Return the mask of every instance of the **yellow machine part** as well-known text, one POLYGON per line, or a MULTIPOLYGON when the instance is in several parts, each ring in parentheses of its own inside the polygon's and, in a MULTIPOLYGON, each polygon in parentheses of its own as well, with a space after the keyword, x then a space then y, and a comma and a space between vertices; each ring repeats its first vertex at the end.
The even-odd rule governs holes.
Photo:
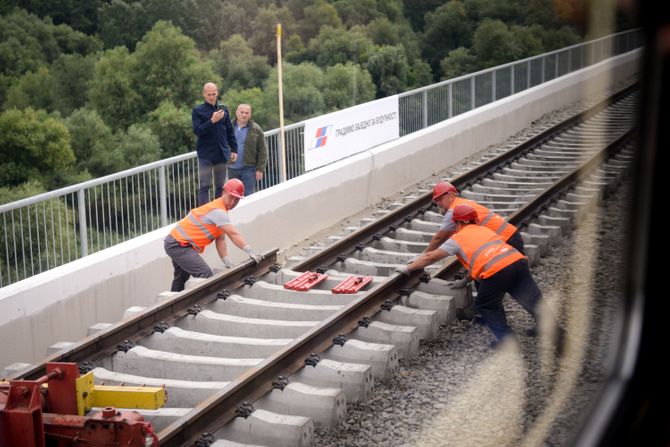
POLYGON ((78 414, 84 416, 92 407, 109 407, 135 409, 145 409, 154 410, 163 407, 166 401, 166 396, 165 389, 161 387, 127 386, 116 386, 94 385, 93 372, 89 372, 76 379, 76 384, 77 404, 78 414))

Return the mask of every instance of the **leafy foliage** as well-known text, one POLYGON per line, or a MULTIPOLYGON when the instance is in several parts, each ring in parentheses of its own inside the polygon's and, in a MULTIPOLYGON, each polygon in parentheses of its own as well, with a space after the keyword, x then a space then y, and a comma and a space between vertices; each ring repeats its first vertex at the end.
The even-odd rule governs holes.
POLYGON ((42 110, 28 108, 23 110, 11 109, 0 114, 0 156, 4 162, 0 165, 0 186, 15 186, 33 179, 40 181, 44 186, 51 187, 60 171, 67 170, 74 164, 75 158, 70 143, 70 135, 65 124, 59 117, 51 115, 42 110))
POLYGON ((276 59, 276 25, 281 22, 284 57, 283 91, 285 122, 289 123, 495 65, 577 43, 582 39, 587 8, 575 1, 527 0, 286 0, 267 2, 259 0, 89 0, 6 0, 0 3, 0 101, 4 130, 0 139, 9 143, 0 149, 8 154, 0 172, 1 186, 20 185, 32 179, 48 189, 85 178, 108 174, 142 162, 192 151, 195 139, 190 126, 190 108, 200 101, 203 83, 215 82, 232 113, 239 102, 251 103, 255 120, 267 131, 278 126, 278 89, 276 59), (52 159, 35 161, 17 149, 30 147, 26 154, 43 151, 53 149, 52 159), (28 138, 29 125, 36 125, 35 135, 28 138))

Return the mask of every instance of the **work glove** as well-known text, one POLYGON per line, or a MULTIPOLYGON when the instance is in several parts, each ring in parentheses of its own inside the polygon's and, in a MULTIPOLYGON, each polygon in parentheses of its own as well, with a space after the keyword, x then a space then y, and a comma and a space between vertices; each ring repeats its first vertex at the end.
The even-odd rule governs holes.
POLYGON ((226 268, 230 268, 234 267, 235 264, 234 263, 230 258, 229 256, 224 256, 220 258, 226 268))
POLYGON ((407 266, 400 266, 402 267, 397 267, 395 268, 395 272, 403 274, 405 276, 410 276, 411 272, 408 270, 407 266))
POLYGON ((243 249, 251 259, 253 259, 257 264, 261 262, 263 260, 263 256, 254 251, 250 245, 246 245, 243 249))
POLYGON ((464 278, 457 279, 453 281, 447 282, 447 285, 451 287, 452 288, 463 288, 467 286, 471 281, 471 279, 467 276, 462 277, 464 278))

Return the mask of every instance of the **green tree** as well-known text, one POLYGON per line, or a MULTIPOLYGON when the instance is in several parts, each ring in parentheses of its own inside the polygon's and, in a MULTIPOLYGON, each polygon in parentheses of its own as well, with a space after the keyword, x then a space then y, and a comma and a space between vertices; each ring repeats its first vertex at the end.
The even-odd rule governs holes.
POLYGON ((413 62, 410 63, 407 82, 410 89, 421 87, 429 85, 433 82, 433 74, 430 65, 420 58, 415 58, 413 62))
MULTIPOLYGON (((42 193, 47 192, 42 184, 38 180, 32 179, 18 185, 10 187, 8 186, 0 186, 0 205, 28 198, 42 193)), ((4 238, 0 238, 0 244, 4 243, 4 238)), ((1 231, 0 234, 4 234, 1 231)))
MULTIPOLYGON (((286 124, 301 121, 325 112, 325 105, 322 93, 323 81, 323 71, 314 64, 306 62, 298 65, 287 63, 283 65, 283 88, 284 112, 286 124)), ((266 99, 266 104, 278 104, 278 88, 276 67, 271 74, 265 87, 266 99)), ((276 114, 274 119, 269 123, 269 129, 278 127, 278 118, 276 114)))
POLYGON ((324 87, 323 95, 326 111, 331 111, 343 109, 361 103, 373 100, 375 97, 375 86, 372 80, 371 74, 356 64, 348 63, 346 64, 337 64, 331 67, 327 67, 324 72, 324 87))
POLYGON ((304 10, 304 19, 300 22, 299 31, 303 41, 307 41, 316 36, 321 28, 328 26, 337 29, 342 28, 342 22, 335 7, 324 0, 318 0, 308 5, 304 10))
POLYGON ((118 171, 124 166, 123 156, 115 145, 113 132, 95 111, 83 108, 75 111, 67 118, 66 123, 71 136, 71 144, 76 160, 76 170, 80 172, 86 172, 95 177, 103 176, 118 171))
POLYGON ((127 169, 159 160, 161 156, 160 144, 157 136, 153 134, 147 126, 142 124, 133 124, 125 131, 118 132, 115 136, 115 143, 123 157, 124 163, 123 169, 127 169))
POLYGON ((147 14, 142 2, 137 1, 111 0, 111 2, 105 3, 99 8, 100 34, 101 39, 104 43, 106 48, 113 48, 119 46, 125 46, 129 49, 133 49, 135 44, 151 27, 150 17, 147 14))
POLYGON ((98 40, 73 30, 68 25, 53 25, 49 19, 42 20, 35 16, 21 9, 14 9, 9 13, 0 17, 0 103, 4 103, 7 92, 13 83, 17 81, 20 76, 30 71, 36 73, 39 68, 47 66, 62 54, 77 52, 83 54, 89 54, 99 50, 101 46, 98 40))
POLYGON ((192 125, 190 115, 190 111, 184 108, 180 108, 170 101, 166 100, 161 103, 158 108, 149 113, 149 119, 148 124, 153 134, 157 136, 161 150, 161 157, 164 158, 193 151, 195 147, 195 136, 192 130, 192 125))
POLYGON ((320 31, 318 36, 310 41, 308 45, 308 49, 313 61, 321 67, 331 66, 339 63, 344 64, 351 62, 355 64, 364 64, 367 60, 370 53, 373 47, 372 41, 360 30, 350 30, 347 32, 329 27, 325 27, 320 31))
POLYGON ((466 48, 460 47, 450 52, 441 62, 442 79, 451 79, 465 74, 474 72, 480 69, 480 66, 476 57, 466 48))
POLYGON ((513 61, 520 58, 521 52, 515 41, 514 36, 505 23, 499 20, 494 20, 486 19, 479 24, 474 34, 472 47, 473 53, 477 56, 479 63, 485 67, 489 67, 513 61))
POLYGON ((379 46, 386 45, 392 46, 401 45, 404 47, 409 62, 413 62, 420 59, 421 38, 414 32, 406 21, 394 22, 390 21, 387 17, 381 17, 370 22, 365 28, 365 34, 371 39, 374 44, 379 46))
POLYGON ((426 14, 425 21, 424 46, 423 53, 426 60, 436 72, 440 62, 450 51, 459 47, 470 47, 473 31, 475 27, 473 23, 469 21, 463 3, 459 0, 453 0, 440 6, 433 11, 426 14))
POLYGON ((228 39, 220 43, 219 48, 210 52, 209 57, 213 62, 215 71, 223 80, 222 89, 243 89, 261 85, 270 73, 271 68, 267 61, 266 57, 254 55, 252 49, 241 35, 235 34, 228 39))
POLYGON ((403 0, 403 12, 409 21, 413 29, 418 32, 424 31, 426 14, 433 11, 445 2, 442 0, 403 0))
POLYGON ((408 77, 409 67, 403 46, 383 46, 378 48, 369 55, 368 60, 364 66, 371 75, 374 82, 377 88, 377 98, 381 98, 399 93, 405 90, 408 84, 408 77))
POLYGON ((55 181, 61 172, 67 170, 74 164, 75 158, 70 143, 70 135, 64 122, 56 116, 50 115, 44 111, 28 108, 24 110, 11 109, 0 114, 0 156, 4 160, 0 167, 0 185, 7 186, 18 185, 32 179, 40 181, 44 186, 49 188, 56 186, 55 181))
POLYGON ((50 112, 54 110, 54 97, 52 87, 53 83, 48 68, 42 66, 34 73, 30 71, 21 76, 13 85, 7 93, 7 98, 4 105, 5 109, 15 108, 20 109, 32 108, 35 109, 43 109, 50 112))
POLYGON ((152 111, 164 100, 169 100, 178 105, 192 103, 194 92, 200 92, 204 83, 211 80, 218 80, 209 64, 201 62, 193 40, 183 35, 179 29, 167 22, 159 21, 142 39, 137 45, 136 50, 132 55, 132 70, 130 74, 135 91, 143 99, 138 106, 142 114, 152 111), (166 63, 166 55, 169 55, 169 63, 166 63))
POLYGON ((282 28, 283 39, 290 38, 296 28, 293 18, 287 6, 278 7, 272 3, 269 6, 259 9, 256 16, 248 27, 253 32, 249 38, 249 43, 255 54, 265 56, 272 65, 276 64, 276 24, 281 22, 282 28))
POLYGON ((131 74, 135 69, 135 61, 125 47, 117 47, 105 52, 95 64, 93 77, 89 85, 89 93, 90 105, 113 129, 124 128, 139 120, 142 113, 141 104, 142 98, 135 88, 131 74))
POLYGON ((339 15, 346 26, 351 27, 357 25, 365 25, 376 19, 385 17, 394 22, 402 19, 403 13, 403 6, 401 0, 335 0, 333 4, 337 10, 339 15))
POLYGON ((88 101, 88 93, 89 83, 93 77, 94 70, 96 59, 96 55, 66 54, 62 54, 50 67, 51 82, 50 87, 52 92, 54 104, 54 109, 58 111, 65 116, 70 115, 73 111, 86 105, 88 101))
POLYGON ((49 16, 55 24, 66 24, 77 30, 90 35, 94 34, 97 30, 98 23, 97 10, 104 2, 104 0, 89 0, 85 1, 67 0, 3 0, 4 5, 0 7, 0 14, 4 13, 6 7, 8 11, 12 7, 20 7, 31 13, 43 18, 49 16))
POLYGON ((540 54, 544 51, 543 43, 540 37, 541 31, 541 27, 537 26, 528 27, 526 26, 516 26, 516 25, 509 28, 516 46, 519 50, 519 57, 524 58, 540 54))

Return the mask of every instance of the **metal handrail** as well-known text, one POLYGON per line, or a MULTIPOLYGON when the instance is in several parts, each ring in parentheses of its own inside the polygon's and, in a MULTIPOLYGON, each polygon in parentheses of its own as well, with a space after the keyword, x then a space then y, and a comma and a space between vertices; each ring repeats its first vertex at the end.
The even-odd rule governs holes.
MULTIPOLYGON (((6 204, 0 205, 0 288, 4 286, 164 226, 186 214, 196 203, 198 183, 196 152, 190 152, 6 204)), ((639 47, 642 40, 638 29, 633 29, 487 69, 398 94, 400 117, 401 137, 452 117, 605 59, 613 54, 621 54, 639 47), (561 65, 561 56, 568 54, 566 65, 561 65), (574 51, 580 52, 574 62, 572 57, 574 51)), ((304 121, 285 127, 287 178, 281 178, 279 128, 265 132, 270 158, 264 179, 258 183, 259 189, 264 189, 304 173, 304 121)))

